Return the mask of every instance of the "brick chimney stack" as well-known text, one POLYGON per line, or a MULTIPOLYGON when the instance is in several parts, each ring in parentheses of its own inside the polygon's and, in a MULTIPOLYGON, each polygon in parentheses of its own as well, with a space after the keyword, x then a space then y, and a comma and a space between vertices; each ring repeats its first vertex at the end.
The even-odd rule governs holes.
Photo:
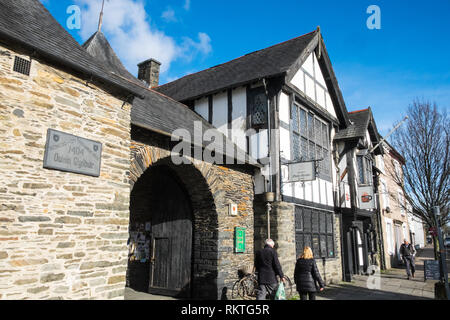
POLYGON ((155 87, 159 85, 159 75, 161 63, 154 59, 150 59, 145 61, 138 64, 138 79, 146 82, 149 86, 151 88, 155 87))

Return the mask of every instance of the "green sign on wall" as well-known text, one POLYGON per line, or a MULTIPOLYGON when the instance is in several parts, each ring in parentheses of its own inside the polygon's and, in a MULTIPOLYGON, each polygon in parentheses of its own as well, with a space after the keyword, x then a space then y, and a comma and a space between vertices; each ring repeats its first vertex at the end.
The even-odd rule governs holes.
POLYGON ((244 253, 245 251, 245 241, 246 243, 245 234, 246 228, 239 227, 235 227, 235 246, 234 244, 235 249, 235 253, 244 253))

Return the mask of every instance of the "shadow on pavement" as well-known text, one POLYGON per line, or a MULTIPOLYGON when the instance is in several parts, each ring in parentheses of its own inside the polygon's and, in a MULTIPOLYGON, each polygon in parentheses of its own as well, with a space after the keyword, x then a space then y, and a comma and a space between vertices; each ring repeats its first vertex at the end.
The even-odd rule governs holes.
POLYGON ((322 292, 317 295, 318 300, 325 300, 329 299, 334 300, 434 300, 431 298, 421 297, 419 296, 407 294, 399 292, 391 292, 387 291, 364 288, 350 284, 346 284, 344 285, 340 285, 337 287, 331 287, 327 288, 322 292))

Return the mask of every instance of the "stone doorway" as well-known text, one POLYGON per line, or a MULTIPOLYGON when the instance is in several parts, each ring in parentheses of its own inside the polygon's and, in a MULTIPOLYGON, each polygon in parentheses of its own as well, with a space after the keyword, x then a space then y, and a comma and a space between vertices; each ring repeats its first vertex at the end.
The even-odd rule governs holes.
POLYGON ((193 224, 191 202, 188 194, 174 172, 169 167, 162 165, 149 168, 139 179, 135 184, 131 193, 130 204, 130 244, 132 251, 128 264, 128 286, 137 291, 173 297, 182 297, 186 298, 191 296, 192 262, 193 224))

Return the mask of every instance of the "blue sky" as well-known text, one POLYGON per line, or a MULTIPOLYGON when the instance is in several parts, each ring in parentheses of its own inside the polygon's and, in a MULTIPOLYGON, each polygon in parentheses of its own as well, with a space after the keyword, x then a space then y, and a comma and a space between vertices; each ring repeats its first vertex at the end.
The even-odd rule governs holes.
MULTIPOLYGON (((387 134, 393 123, 400 120, 407 106, 417 97, 436 102, 442 109, 450 106, 450 25, 449 20, 450 0, 417 1, 390 0, 386 1, 372 0, 313 1, 293 0, 276 1, 270 0, 223 1, 215 0, 108 0, 105 5, 104 24, 102 30, 128 69, 136 75, 136 63, 152 57, 162 61, 161 83, 173 80, 190 73, 202 70, 246 54, 315 30, 319 24, 342 92, 349 111, 372 107, 380 134, 387 134), (370 5, 378 5, 381 11, 381 29, 368 30, 366 22, 370 15, 366 11, 370 5)), ((101 0, 41 0, 60 23, 82 44, 96 30, 101 0), (69 30, 66 22, 70 15, 65 12, 73 3, 81 8, 81 29, 69 30)))

